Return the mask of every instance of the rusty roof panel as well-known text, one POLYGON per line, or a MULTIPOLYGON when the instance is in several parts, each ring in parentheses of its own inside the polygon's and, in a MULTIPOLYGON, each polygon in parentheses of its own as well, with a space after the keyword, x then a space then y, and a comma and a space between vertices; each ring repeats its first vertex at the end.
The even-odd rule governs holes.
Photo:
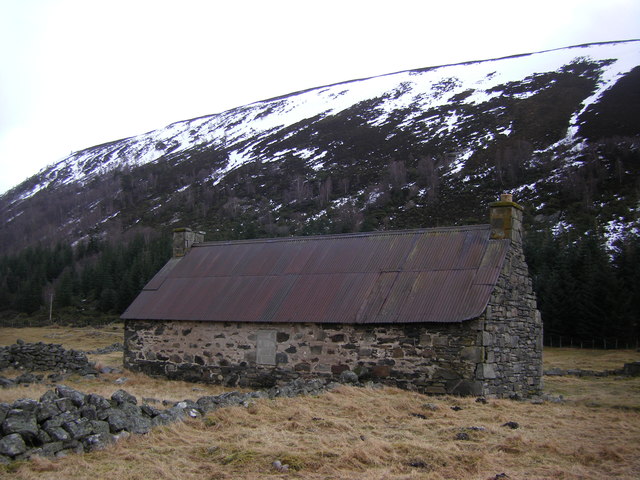
POLYGON ((380 323, 457 322, 473 318, 483 311, 500 272, 509 242, 489 240, 489 226, 463 227, 327 236, 207 243, 197 245, 184 257, 171 260, 152 280, 124 314, 122 318, 256 322, 380 323))
POLYGON ((180 259, 178 258, 171 258, 161 269, 147 284, 144 288, 144 290, 157 290, 162 284, 165 280, 169 274, 178 264, 180 259))
POLYGON ((392 288, 399 274, 398 272, 382 272, 378 274, 374 274, 374 281, 370 286, 356 315, 355 323, 376 323, 378 313, 382 308, 387 299, 392 288))

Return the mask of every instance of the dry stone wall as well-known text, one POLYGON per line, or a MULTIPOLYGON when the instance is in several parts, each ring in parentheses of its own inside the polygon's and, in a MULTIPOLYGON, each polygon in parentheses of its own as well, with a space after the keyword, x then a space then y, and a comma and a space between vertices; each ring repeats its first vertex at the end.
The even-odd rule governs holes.
POLYGON ((36 343, 26 343, 19 339, 15 344, 7 346, 0 347, 0 370, 10 367, 23 370, 32 371, 51 371, 75 373, 83 375, 97 373, 94 367, 89 361, 85 353, 71 349, 67 350, 58 344, 48 344, 40 342, 36 343))
POLYGON ((71 453, 99 450, 130 434, 145 434, 157 425, 165 425, 186 418, 196 418, 218 408, 235 405, 248 406, 251 401, 260 398, 290 397, 300 395, 316 395, 335 386, 317 380, 309 382, 296 382, 266 391, 242 393, 233 391, 214 396, 201 397, 196 401, 187 400, 174 403, 162 410, 148 404, 138 405, 136 397, 123 390, 114 391, 110 399, 94 394, 86 394, 64 385, 57 385, 55 389, 47 392, 38 401, 30 399, 20 399, 12 404, 0 403, 0 463, 8 463, 37 456, 46 457, 61 457, 71 453))
POLYGON ((393 386, 430 393, 482 394, 482 384, 474 379, 477 365, 482 359, 476 346, 482 325, 478 320, 461 324, 395 325, 276 324, 150 321, 127 321, 125 327, 125 368, 173 378, 230 385, 267 387, 299 378, 338 378, 344 372, 351 372, 363 381, 371 380, 393 386), (268 347, 269 336, 274 340, 268 347))

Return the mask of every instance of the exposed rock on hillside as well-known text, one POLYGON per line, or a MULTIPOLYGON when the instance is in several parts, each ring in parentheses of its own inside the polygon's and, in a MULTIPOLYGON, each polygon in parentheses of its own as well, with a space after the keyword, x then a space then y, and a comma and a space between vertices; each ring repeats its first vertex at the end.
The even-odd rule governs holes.
POLYGON ((285 235, 477 223, 486 205, 500 191, 514 192, 535 220, 558 228, 584 230, 597 225, 610 237, 638 227, 638 170, 640 166, 640 99, 637 88, 640 63, 640 40, 588 45, 499 59, 414 70, 322 87, 239 107, 222 113, 179 122, 156 131, 75 152, 0 197, 0 245, 8 253, 36 241, 76 240, 103 233, 113 233, 141 226, 160 228, 188 225, 208 232, 208 239, 285 235))

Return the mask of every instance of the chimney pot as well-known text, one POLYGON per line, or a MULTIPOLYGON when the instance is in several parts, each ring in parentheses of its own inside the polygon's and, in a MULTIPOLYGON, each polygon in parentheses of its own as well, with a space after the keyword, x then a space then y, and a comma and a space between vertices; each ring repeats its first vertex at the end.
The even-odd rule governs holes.
POLYGON ((507 239, 518 244, 522 244, 522 237, 523 207, 514 202, 512 194, 500 194, 500 201, 490 203, 490 218, 491 234, 490 238, 495 239, 507 239))
POLYGON ((182 257, 189 251, 194 243, 199 243, 204 241, 204 232, 194 232, 189 228, 176 228, 173 232, 173 257, 182 257))

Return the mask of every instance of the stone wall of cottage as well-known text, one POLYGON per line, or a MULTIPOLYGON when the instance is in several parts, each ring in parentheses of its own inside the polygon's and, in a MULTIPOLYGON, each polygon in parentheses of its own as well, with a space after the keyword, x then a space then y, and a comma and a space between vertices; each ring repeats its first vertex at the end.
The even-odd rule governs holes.
POLYGON ((456 324, 407 325, 372 325, 224 323, 181 321, 128 321, 125 325, 125 366, 130 369, 174 378, 242 386, 267 387, 299 378, 324 377, 338 377, 347 370, 356 373, 361 381, 371 380, 393 386, 428 393, 442 394, 447 393, 479 395, 483 393, 483 384, 475 378, 479 363, 483 362, 483 349, 476 344, 482 337, 483 322, 477 320, 456 324), (274 339, 274 358, 274 364, 264 364, 264 352, 258 352, 258 339, 266 334, 274 339))
POLYGON ((484 382, 485 395, 502 397, 517 396, 526 397, 540 392, 542 388, 542 321, 537 308, 536 300, 524 255, 518 243, 514 243, 508 253, 496 287, 491 297, 483 318, 484 325, 481 344, 484 351, 485 361, 477 367, 476 378, 484 382))

